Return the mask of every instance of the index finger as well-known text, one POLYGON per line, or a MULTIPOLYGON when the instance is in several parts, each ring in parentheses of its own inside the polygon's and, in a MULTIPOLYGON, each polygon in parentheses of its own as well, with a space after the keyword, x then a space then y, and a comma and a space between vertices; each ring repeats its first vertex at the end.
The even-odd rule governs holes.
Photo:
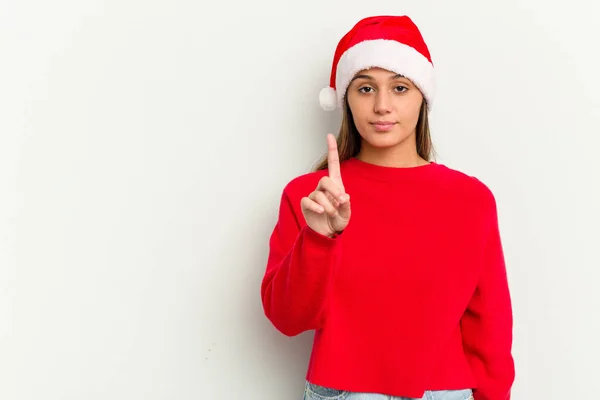
POLYGON ((329 177, 336 182, 342 184, 342 180, 341 176, 339 156, 337 147, 337 143, 335 137, 331 134, 327 134, 328 150, 328 163, 329 177))

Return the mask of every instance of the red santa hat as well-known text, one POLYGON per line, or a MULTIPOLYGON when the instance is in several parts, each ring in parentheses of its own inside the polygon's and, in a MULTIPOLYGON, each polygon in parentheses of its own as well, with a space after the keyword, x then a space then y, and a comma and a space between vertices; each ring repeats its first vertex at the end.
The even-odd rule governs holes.
POLYGON ((319 95, 320 104, 323 109, 329 111, 341 107, 348 85, 356 73, 362 70, 374 67, 379 67, 402 75, 411 80, 420 90, 430 108, 434 98, 435 84, 433 63, 427 46, 418 28, 408 16, 375 16, 362 19, 341 39, 335 51, 330 79, 330 86, 322 89, 319 95))

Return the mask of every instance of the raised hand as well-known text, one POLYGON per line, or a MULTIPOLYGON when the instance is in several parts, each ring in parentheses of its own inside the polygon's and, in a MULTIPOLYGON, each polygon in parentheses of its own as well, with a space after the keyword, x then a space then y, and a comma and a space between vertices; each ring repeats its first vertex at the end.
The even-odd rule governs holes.
POLYGON ((309 227, 315 231, 325 236, 332 237, 345 229, 349 222, 351 213, 349 196, 345 191, 341 175, 339 158, 336 139, 332 134, 327 134, 328 154, 328 167, 329 175, 321 178, 315 190, 301 200, 301 206, 304 217, 309 227))

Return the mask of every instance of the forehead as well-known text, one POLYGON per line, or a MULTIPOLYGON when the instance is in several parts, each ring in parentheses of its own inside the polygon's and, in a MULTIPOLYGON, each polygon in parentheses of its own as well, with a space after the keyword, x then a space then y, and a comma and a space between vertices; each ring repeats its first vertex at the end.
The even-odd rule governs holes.
POLYGON ((353 76, 352 81, 359 80, 369 80, 386 81, 394 79, 401 79, 411 84, 413 82, 408 78, 404 77, 403 75, 393 71, 378 67, 371 67, 373 68, 364 69, 358 72, 353 76))
POLYGON ((388 76, 397 75, 397 73, 393 71, 379 67, 372 67, 370 68, 364 69, 357 72, 355 75, 362 75, 381 76, 388 76))

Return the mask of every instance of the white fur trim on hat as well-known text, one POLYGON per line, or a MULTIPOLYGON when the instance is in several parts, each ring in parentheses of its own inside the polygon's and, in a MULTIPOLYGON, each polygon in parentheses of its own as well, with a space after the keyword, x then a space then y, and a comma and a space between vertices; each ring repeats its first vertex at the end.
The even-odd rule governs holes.
POLYGON ((434 68, 427 58, 412 47, 393 40, 381 39, 362 41, 348 49, 341 57, 337 65, 336 78, 336 96, 337 106, 341 107, 348 86, 353 77, 362 70, 374 67, 379 67, 402 75, 409 79, 419 88, 426 100, 430 109, 435 95, 435 83, 434 68))

